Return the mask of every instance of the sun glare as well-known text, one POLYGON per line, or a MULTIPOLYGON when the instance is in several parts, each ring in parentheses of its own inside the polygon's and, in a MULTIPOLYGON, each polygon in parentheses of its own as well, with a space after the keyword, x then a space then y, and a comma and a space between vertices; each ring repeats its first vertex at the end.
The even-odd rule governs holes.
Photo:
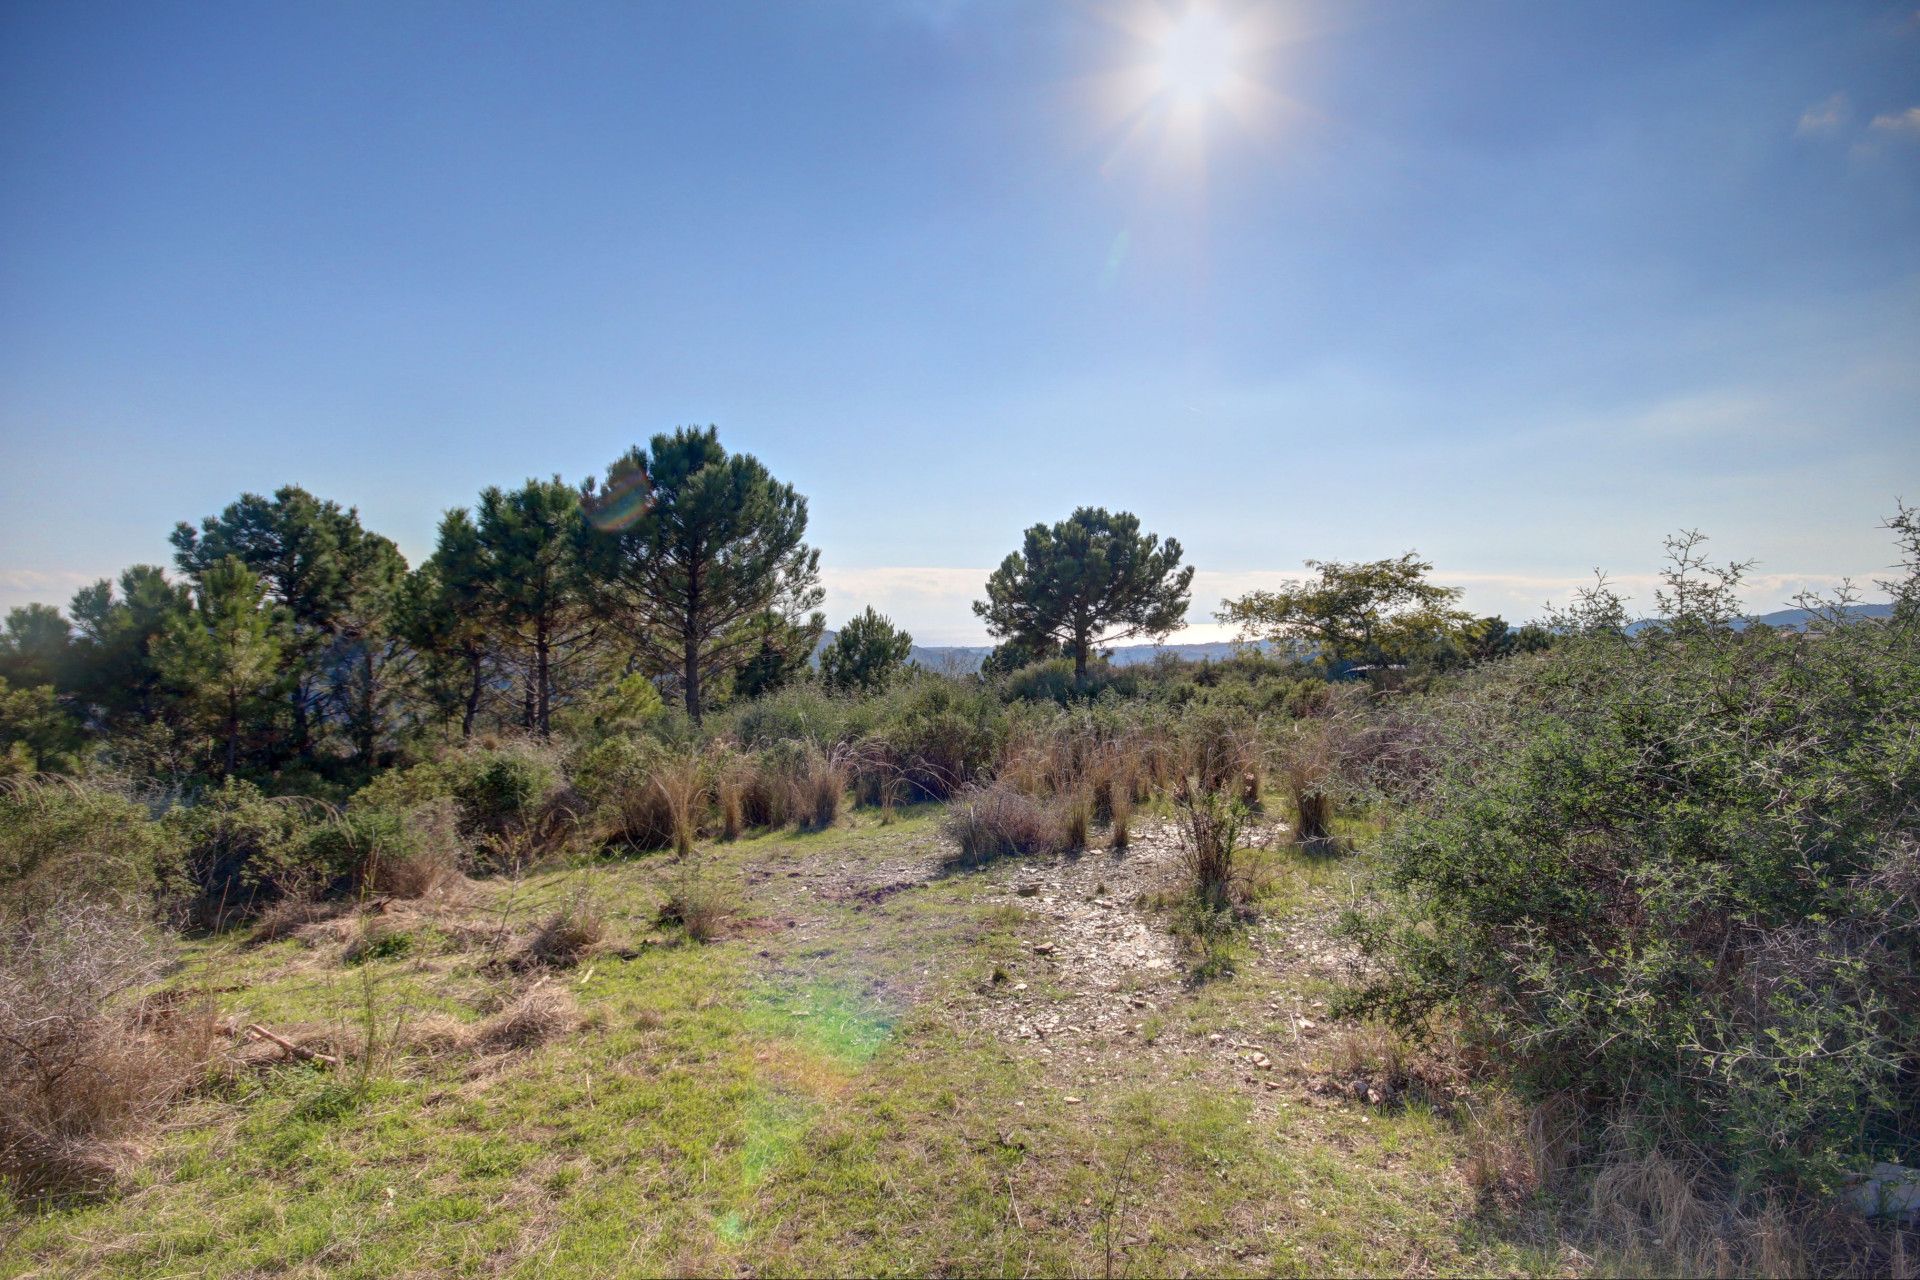
POLYGON ((1109 172, 1139 156, 1164 178, 1188 183, 1206 168, 1208 154, 1228 139, 1268 139, 1292 107, 1274 88, 1276 48, 1294 38, 1300 10, 1242 0, 1117 0, 1099 13, 1122 35, 1122 64, 1090 81, 1099 96, 1100 110, 1114 126, 1114 145, 1103 168, 1109 172))
POLYGON ((1192 101, 1205 101, 1216 97, 1228 87, 1236 73, 1234 31, 1213 11, 1196 5, 1185 12, 1162 36, 1158 69, 1163 89, 1177 97, 1192 101))

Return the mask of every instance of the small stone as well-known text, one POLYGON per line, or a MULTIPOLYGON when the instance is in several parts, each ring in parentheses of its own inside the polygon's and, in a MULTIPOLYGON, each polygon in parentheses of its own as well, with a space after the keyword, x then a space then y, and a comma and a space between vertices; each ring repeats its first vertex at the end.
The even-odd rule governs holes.
POLYGON ((1024 982, 1018 982, 1013 985, 1012 990, 1018 992, 1027 990, 1028 985, 1024 982))
POLYGON ((1032 884, 1022 884, 1016 887, 1016 894, 1021 897, 1032 897, 1038 895, 1040 886, 1032 884))
POLYGON ((1079 1097, 1070 1095, 1063 1098, 1063 1102, 1067 1104, 1079 1104, 1083 1100, 1079 1097))
POLYGON ((1049 942, 1035 943, 1032 949, 1035 954, 1042 955, 1050 955, 1054 953, 1055 949, 1055 944, 1049 942))
POLYGON ((1216 1044, 1222 1041, 1223 1037, 1220 1033, 1209 1033, 1207 1039, 1210 1044, 1216 1044))

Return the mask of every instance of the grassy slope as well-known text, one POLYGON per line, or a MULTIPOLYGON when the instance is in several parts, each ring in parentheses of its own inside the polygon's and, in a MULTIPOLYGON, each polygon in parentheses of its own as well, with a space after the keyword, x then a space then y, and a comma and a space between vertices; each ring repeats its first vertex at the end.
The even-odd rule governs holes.
MULTIPOLYGON (((339 947, 230 937, 192 944, 178 984, 214 988, 223 1009, 283 1028, 417 1027, 429 1015, 470 1020, 514 978, 486 966, 488 922, 528 921, 569 895, 590 891, 611 915, 610 941, 633 958, 603 955, 562 976, 587 1019, 574 1035, 519 1053, 398 1056, 364 1088, 323 1069, 283 1066, 242 1076, 219 1097, 193 1102, 153 1142, 128 1195, 18 1224, 0 1259, 3 1275, 880 1274, 1475 1273, 1556 1270, 1557 1258, 1512 1242, 1472 1208, 1456 1129, 1421 1108, 1371 1112, 1310 1094, 1303 1069, 1250 1077, 1208 1035, 1280 1038, 1314 982, 1266 951, 1247 953, 1234 978, 1173 991, 1136 1033, 1043 1045, 1001 1037, 989 1012, 1019 978, 1038 1002, 1054 991, 1032 916, 1004 895, 1005 869, 931 876, 937 813, 922 811, 883 828, 867 813, 827 834, 762 836, 714 848, 712 866, 740 887, 744 919, 722 942, 679 946, 653 923, 672 866, 661 856, 483 886, 459 918, 402 920, 411 951, 346 966, 339 947)), ((1323 910, 1335 879, 1270 854, 1279 911, 1323 910)))

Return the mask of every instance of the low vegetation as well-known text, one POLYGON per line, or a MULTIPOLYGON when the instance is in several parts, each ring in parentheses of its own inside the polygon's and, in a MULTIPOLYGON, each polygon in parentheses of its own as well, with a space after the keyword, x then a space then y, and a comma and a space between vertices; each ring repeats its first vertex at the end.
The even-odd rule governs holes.
POLYGON ((1739 613, 1742 566, 1710 566, 1694 536, 1677 540, 1655 618, 1636 623, 1604 585, 1536 628, 1467 617, 1419 559, 1309 565, 1313 577, 1226 605, 1261 647, 1221 662, 1108 665, 1097 639, 1169 631, 1188 606, 1179 545, 1099 508, 1031 529, 980 607, 1002 644, 980 674, 935 674, 907 664, 912 639, 869 610, 825 647, 803 498, 705 431, 683 431, 629 453, 590 486, 535 481, 447 517, 434 559, 414 572, 351 512, 288 488, 176 532, 182 582, 143 567, 79 593, 69 611, 15 610, 0 646, 0 1216, 7 1274, 334 1272, 698 1272, 1905 1272, 1897 1193, 1919 1158, 1920 526, 1904 508, 1891 523, 1905 563, 1885 619, 1827 600, 1803 633, 1750 625, 1739 613))

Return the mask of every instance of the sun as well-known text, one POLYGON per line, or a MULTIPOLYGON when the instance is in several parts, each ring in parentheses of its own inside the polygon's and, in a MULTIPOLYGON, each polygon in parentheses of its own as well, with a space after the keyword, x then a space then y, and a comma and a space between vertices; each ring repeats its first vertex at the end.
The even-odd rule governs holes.
POLYGON ((1238 74, 1236 63, 1239 53, 1236 30, 1211 9, 1195 4, 1173 21, 1158 38, 1157 70, 1162 90, 1175 99, 1190 103, 1206 103, 1222 95, 1232 86, 1238 74))

